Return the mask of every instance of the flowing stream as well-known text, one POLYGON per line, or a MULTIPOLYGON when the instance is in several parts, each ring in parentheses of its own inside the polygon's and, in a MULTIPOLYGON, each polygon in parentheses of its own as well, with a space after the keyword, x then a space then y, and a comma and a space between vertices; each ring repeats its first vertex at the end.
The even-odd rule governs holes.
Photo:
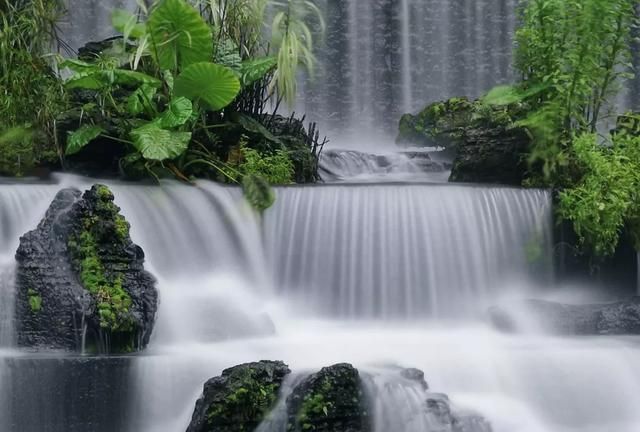
MULTIPOLYGON (((99 358, 21 352, 10 347, 11 341, 4 336, 0 362, 0 431, 150 431, 171 432, 185 430, 204 381, 234 364, 262 359, 283 359, 297 373, 347 361, 374 375, 369 385, 375 401, 376 430, 432 432, 419 402, 423 396, 416 387, 399 387, 377 372, 386 365, 423 368, 431 391, 449 394, 454 407, 483 413, 496 432, 636 432, 640 424, 639 338, 556 338, 537 334, 508 336, 494 331, 482 318, 487 306, 505 297, 531 296, 531 287, 542 293, 552 276, 544 260, 533 260, 529 249, 537 249, 541 258, 549 255, 549 196, 545 191, 420 184, 380 184, 291 187, 277 189, 278 201, 259 222, 243 203, 238 190, 203 181, 193 188, 170 182, 159 187, 112 184, 117 201, 132 224, 132 236, 146 251, 148 268, 157 276, 161 303, 152 341, 146 353, 133 357, 99 358)), ((35 226, 55 192, 67 184, 86 189, 91 179, 61 176, 56 184, 0 184, 3 270, 12 271, 11 256, 21 234, 35 226)), ((1 286, 4 308, 13 295, 10 278, 5 277, 1 286)), ((2 335, 11 334, 10 317, 3 308, 2 335)))

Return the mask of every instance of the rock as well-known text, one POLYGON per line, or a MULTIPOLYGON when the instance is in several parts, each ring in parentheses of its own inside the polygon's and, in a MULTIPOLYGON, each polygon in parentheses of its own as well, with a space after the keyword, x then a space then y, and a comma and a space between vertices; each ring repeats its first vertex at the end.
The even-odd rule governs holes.
POLYGON ((360 377, 357 369, 348 364, 338 364, 324 368, 308 377, 295 387, 287 399, 287 414, 288 420, 287 431, 292 432, 312 431, 335 432, 367 432, 372 430, 368 408, 362 388, 360 377))
POLYGON ((106 186, 96 185, 83 194, 76 189, 65 189, 58 193, 37 228, 22 237, 16 255, 18 265, 16 276, 16 323, 18 344, 24 347, 107 353, 131 352, 144 348, 148 342, 152 331, 157 305, 157 295, 154 278, 144 268, 144 253, 130 238, 128 224, 113 201, 113 194, 106 186))
POLYGON ((640 296, 628 300, 614 303, 575 305, 564 304, 539 300, 531 300, 525 301, 518 313, 512 313, 500 307, 494 307, 489 310, 490 319, 496 327, 502 330, 512 332, 520 329, 518 315, 523 314, 533 318, 545 331, 558 334, 575 335, 619 335, 640 334, 640 296))
POLYGON ((224 370, 220 376, 211 379, 205 384, 202 397, 198 400, 187 432, 240 432, 253 431, 270 411, 277 401, 279 391, 283 381, 290 372, 289 368, 282 361, 261 361, 257 363, 249 363, 237 366, 224 370))
POLYGON ((408 380, 417 382, 421 385, 424 390, 428 390, 428 385, 425 379, 425 375, 423 371, 415 368, 401 369, 400 375, 404 378, 408 380))
POLYGON ((397 141, 398 145, 413 145, 444 148, 455 150, 455 156, 450 177, 451 182, 495 183, 500 184, 521 185, 528 170, 527 159, 530 142, 530 138, 525 129, 515 126, 514 120, 518 115, 517 107, 489 107, 478 101, 470 101, 465 98, 453 98, 446 101, 433 103, 416 115, 405 114, 400 121, 400 131, 397 141))

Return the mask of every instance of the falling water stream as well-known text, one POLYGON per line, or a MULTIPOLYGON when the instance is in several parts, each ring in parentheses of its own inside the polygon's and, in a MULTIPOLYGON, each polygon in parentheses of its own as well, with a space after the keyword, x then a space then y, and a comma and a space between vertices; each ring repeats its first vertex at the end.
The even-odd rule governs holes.
MULTIPOLYGON (((550 195, 547 191, 424 183, 445 181, 451 161, 389 150, 399 115, 441 98, 464 95, 474 98, 495 84, 509 81, 516 0, 317 0, 329 26, 318 47, 319 67, 314 81, 302 81, 298 111, 306 111, 334 141, 322 164, 324 180, 340 184, 278 188, 276 204, 260 220, 247 208, 238 190, 203 181, 192 187, 169 182, 154 187, 111 182, 118 203, 132 226, 131 237, 146 250, 146 267, 157 277, 161 303, 149 349, 137 356, 103 358, 27 352, 16 349, 13 341, 14 255, 21 235, 36 226, 57 191, 69 185, 85 190, 94 180, 60 175, 52 183, 0 183, 0 432, 184 432, 204 382, 231 365, 263 359, 283 360, 296 372, 305 373, 337 362, 350 362, 371 376, 367 386, 373 406, 376 432, 451 432, 432 429, 422 403, 429 392, 448 393, 454 409, 480 412, 498 432, 636 432, 640 429, 640 339, 636 337, 562 338, 540 334, 506 335, 493 330, 484 317, 487 307, 503 300, 552 293, 550 195), (423 369, 430 389, 398 383, 386 371, 398 366, 423 369)), ((135 1, 67 1, 70 13, 60 27, 74 50, 85 42, 110 36, 108 13, 113 6, 135 7, 135 1)), ((273 425, 261 425, 260 432, 284 432, 273 425)))
MULTIPOLYGON (((393 385, 378 372, 383 365, 423 368, 431 391, 449 394, 454 407, 483 413, 497 432, 637 431, 640 424, 640 371, 640 347, 638 338, 558 338, 541 335, 506 335, 495 332, 482 318, 484 309, 504 296, 530 295, 529 286, 552 278, 547 266, 533 261, 527 252, 533 240, 544 256, 549 254, 549 196, 545 191, 420 184, 341 185, 279 188, 277 204, 258 222, 235 189, 201 181, 195 188, 170 182, 159 187, 112 184, 117 201, 132 224, 132 236, 146 251, 148 268, 157 276, 161 299, 157 325, 149 348, 143 355, 112 359, 24 353, 4 346, 0 363, 0 423, 1 431, 138 431, 171 432, 185 430, 203 382, 230 365, 262 359, 282 359, 300 373, 345 360, 372 374, 378 423, 402 432, 425 430, 415 427, 428 421, 416 400, 422 397, 416 388, 393 385)), ((18 237, 37 223, 55 192, 66 184, 86 189, 91 180, 64 176, 55 184, 0 185, 3 269, 10 269, 18 237)), ((2 284, 3 299, 11 298, 10 278, 2 284)), ((2 334, 10 328, 3 311, 2 334)))

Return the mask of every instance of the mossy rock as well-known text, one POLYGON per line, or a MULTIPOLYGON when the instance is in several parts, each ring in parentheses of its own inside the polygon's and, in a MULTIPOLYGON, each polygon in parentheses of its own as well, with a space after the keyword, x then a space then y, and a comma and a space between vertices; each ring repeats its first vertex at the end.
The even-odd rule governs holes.
POLYGON ((287 399, 287 432, 321 431, 326 432, 368 432, 372 430, 368 405, 362 387, 358 370, 348 364, 337 364, 322 369, 318 372, 309 376, 298 385, 287 399))
POLYGON ((144 270, 144 254, 141 248, 133 243, 129 234, 129 225, 114 202, 114 196, 106 186, 96 185, 83 194, 76 189, 65 189, 58 193, 38 227, 22 237, 16 256, 18 262, 16 315, 18 340, 19 345, 31 348, 46 348, 103 353, 124 353, 140 350, 148 343, 153 326, 157 305, 157 295, 154 278, 144 270))
POLYGON ((220 376, 211 379, 205 384, 202 397, 198 400, 187 432, 250 432, 255 430, 276 404, 279 392, 284 379, 290 372, 289 368, 281 361, 262 361, 255 363, 249 363, 237 366, 224 370, 220 376))

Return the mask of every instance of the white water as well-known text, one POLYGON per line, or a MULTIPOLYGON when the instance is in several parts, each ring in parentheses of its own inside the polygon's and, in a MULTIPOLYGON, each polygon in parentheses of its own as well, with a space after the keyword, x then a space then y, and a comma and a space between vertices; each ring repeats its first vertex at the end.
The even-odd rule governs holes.
MULTIPOLYGON (((544 192, 450 186, 398 185, 344 186, 279 189, 279 200, 263 221, 266 248, 257 222, 240 201, 237 191, 202 181, 196 189, 167 182, 162 188, 114 184, 117 202, 133 225, 132 236, 146 251, 148 268, 158 276, 161 301, 156 328, 147 354, 133 359, 128 378, 123 377, 130 412, 121 413, 127 431, 175 432, 185 429, 204 381, 232 365, 262 359, 284 359, 295 372, 311 371, 338 362, 350 362, 366 371, 393 364, 424 369, 431 391, 448 393, 455 408, 477 410, 491 422, 494 432, 637 432, 640 428, 640 338, 554 338, 541 335, 507 336, 491 330, 481 319, 451 321, 445 318, 479 315, 504 286, 517 298, 527 274, 521 248, 528 234, 544 221, 548 197, 544 192), (288 287, 271 281, 289 278, 296 267, 306 278, 288 287), (499 284, 500 269, 510 269, 517 277, 499 284), (384 286, 375 282, 398 277, 396 285, 384 286), (429 245, 440 253, 424 254, 429 245), (435 294, 437 303, 422 302, 435 294), (295 292, 308 294, 303 300, 296 298, 295 292), (325 316, 345 315, 349 321, 325 316)), ((100 395, 64 395, 66 413, 29 406, 45 385, 60 386, 54 375, 41 382, 36 359, 0 369, 0 381, 12 382, 12 395, 2 393, 0 421, 13 414, 13 426, 21 432, 107 430, 96 418, 91 425, 73 423, 76 398, 100 401, 100 395), (19 407, 9 400, 28 401, 19 407)), ((0 196, 3 256, 7 264, 20 234, 36 224, 59 185, 1 185, 0 196)), ((378 425, 394 425, 394 432, 413 432, 421 420, 421 395, 411 386, 384 393, 388 382, 377 379, 381 407, 375 411, 378 425), (413 401, 401 411, 389 407, 403 398, 413 401)), ((64 177, 62 182, 87 187, 89 180, 64 177)), ((2 364, 18 354, 4 351, 2 364)))

